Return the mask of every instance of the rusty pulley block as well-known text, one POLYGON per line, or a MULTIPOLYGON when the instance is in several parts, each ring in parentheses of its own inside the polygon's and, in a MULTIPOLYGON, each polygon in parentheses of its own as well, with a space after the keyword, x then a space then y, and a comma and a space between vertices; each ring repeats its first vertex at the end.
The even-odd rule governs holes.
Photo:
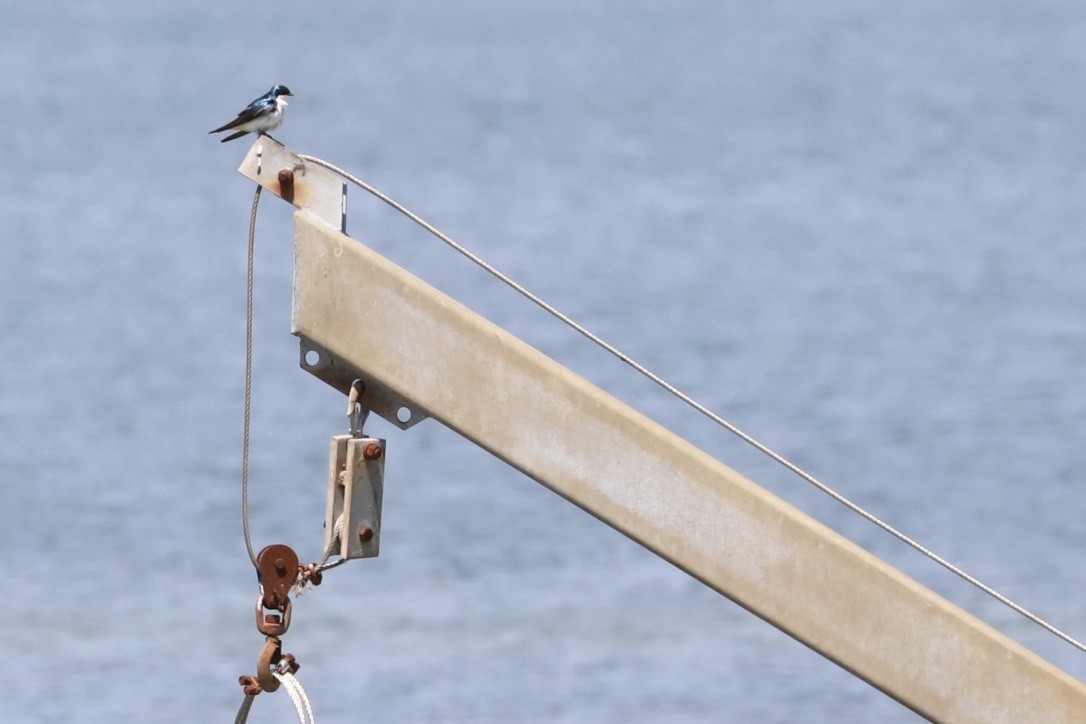
POLYGON ((292 606, 289 596, 291 589, 300 576, 308 575, 308 579, 315 584, 319 583, 319 572, 315 576, 307 567, 301 566, 297 555, 288 545, 274 544, 264 548, 257 556, 257 572, 260 590, 255 606, 255 623, 259 632, 265 636, 265 643, 257 657, 256 675, 243 675, 238 679, 246 695, 253 696, 263 691, 276 691, 280 685, 275 673, 296 672, 298 665, 292 654, 282 654, 280 637, 288 631, 291 622, 292 606))

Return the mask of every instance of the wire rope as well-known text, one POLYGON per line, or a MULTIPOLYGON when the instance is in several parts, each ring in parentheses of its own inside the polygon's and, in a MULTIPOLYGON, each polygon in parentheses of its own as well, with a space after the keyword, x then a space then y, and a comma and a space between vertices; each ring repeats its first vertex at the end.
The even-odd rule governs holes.
POLYGON ((242 703, 240 706, 235 718, 234 724, 246 724, 250 712, 255 698, 255 694, 247 694, 244 698, 242 703))
POLYGON ((260 195, 262 187, 257 183, 252 203, 249 227, 247 257, 246 310, 246 339, 243 428, 241 486, 242 508, 241 512, 244 540, 248 555, 254 567, 258 566, 251 538, 248 495, 249 490, 250 468, 249 460, 250 452, 252 380, 253 358, 253 334, 255 231, 260 195))

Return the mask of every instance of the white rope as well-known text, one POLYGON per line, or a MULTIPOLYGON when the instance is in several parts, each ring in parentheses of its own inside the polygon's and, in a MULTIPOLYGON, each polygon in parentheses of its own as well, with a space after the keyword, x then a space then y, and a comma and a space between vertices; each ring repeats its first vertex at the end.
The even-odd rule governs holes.
POLYGON ((315 724, 315 718, 308 698, 301 684, 294 674, 288 668, 281 671, 275 669, 272 673, 286 691, 292 702, 299 720, 300 724, 315 724))
MULTIPOLYGON (((315 724, 315 717, 308 698, 299 680, 288 668, 284 667, 282 671, 277 668, 272 671, 272 675, 278 680, 287 693, 292 702, 299 720, 300 724, 315 724)), ((256 698, 256 694, 248 694, 244 699, 235 718, 234 724, 246 724, 253 704, 256 698)))
POLYGON ((842 505, 893 536, 1029 620, 1081 651, 1086 652, 1086 645, 1026 609, 861 507, 757 440, 670 383, 521 285, 398 202, 350 173, 322 159, 307 155, 298 155, 303 160, 328 169, 348 180, 399 212, 481 268, 568 326, 629 366, 683 402, 818 489, 842 505))

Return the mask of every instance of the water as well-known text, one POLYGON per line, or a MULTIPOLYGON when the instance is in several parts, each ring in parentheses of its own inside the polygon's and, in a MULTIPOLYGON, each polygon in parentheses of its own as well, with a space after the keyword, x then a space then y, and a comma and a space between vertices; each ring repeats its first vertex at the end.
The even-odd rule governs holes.
MULTIPOLYGON (((251 671, 261 642, 251 623, 255 587, 238 524, 245 235, 251 187, 234 172, 247 142, 219 146, 207 133, 276 81, 296 91, 280 139, 353 169, 730 419, 928 545, 1079 637, 1086 635, 1084 544, 1086 297, 1086 145, 1083 141, 1086 8, 1072 2, 758 3, 456 3, 29 4, 1 2, 6 104, 0 135, 0 473, 4 480, 0 522, 10 573, 0 632, 6 721, 230 721, 242 696, 235 677, 251 671)), ((390 444, 382 557, 339 568, 298 604, 287 642, 321 721, 914 721, 909 712, 431 422, 404 433, 373 423, 390 444)), ((1081 678, 1086 659, 787 476, 383 210, 352 195, 353 233, 1081 678)), ((256 545, 285 541, 312 558, 320 544, 326 439, 342 429, 342 398, 299 371, 289 327, 289 211, 269 198, 260 217, 252 513, 256 545)), ((258 698, 253 721, 290 721, 286 696, 258 698)))

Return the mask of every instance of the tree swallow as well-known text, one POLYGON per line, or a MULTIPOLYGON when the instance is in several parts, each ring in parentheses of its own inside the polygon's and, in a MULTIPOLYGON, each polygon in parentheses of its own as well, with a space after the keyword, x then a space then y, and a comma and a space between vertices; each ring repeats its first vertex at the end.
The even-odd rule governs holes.
POLYGON ((266 94, 256 99, 240 112, 235 119, 208 133, 215 133, 237 128, 236 132, 222 139, 221 142, 233 140, 252 132, 262 136, 282 125, 284 108, 288 105, 284 97, 293 95, 287 87, 276 84, 266 94))

